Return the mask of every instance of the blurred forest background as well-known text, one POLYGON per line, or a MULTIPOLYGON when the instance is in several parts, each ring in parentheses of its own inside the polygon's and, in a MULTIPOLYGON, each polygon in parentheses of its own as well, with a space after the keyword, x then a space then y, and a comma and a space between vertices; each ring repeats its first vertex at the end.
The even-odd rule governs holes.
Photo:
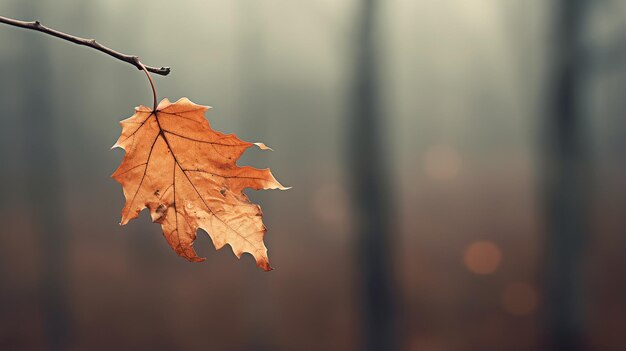
POLYGON ((275 271, 263 274, 248 255, 238 262, 228 248, 215 252, 207 235, 199 235, 195 247, 208 261, 192 265, 174 254, 146 213, 126 227, 117 226, 123 202, 122 187, 109 177, 122 159, 122 150, 110 150, 120 131, 118 121, 131 115, 136 104, 151 104, 151 93, 144 75, 132 66, 98 52, 28 30, 0 25, 0 223, 0 350, 417 350, 421 351, 550 350, 623 350, 626 343, 626 98, 626 2, 617 0, 440 1, 412 0, 312 0, 48 1, 2 0, 0 15, 23 20, 40 20, 44 25, 76 35, 94 39, 120 52, 139 55, 146 65, 173 67, 170 77, 154 76, 160 98, 186 98, 215 107, 207 114, 214 128, 273 146, 275 153, 248 152, 239 163, 270 168, 291 191, 249 192, 252 199, 262 205, 268 230, 266 241, 275 271))

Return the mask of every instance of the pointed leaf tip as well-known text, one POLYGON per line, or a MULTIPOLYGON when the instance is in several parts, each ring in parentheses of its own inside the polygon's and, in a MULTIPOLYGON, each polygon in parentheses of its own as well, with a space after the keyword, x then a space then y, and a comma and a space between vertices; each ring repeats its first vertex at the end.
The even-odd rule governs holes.
POLYGON ((261 142, 254 142, 256 143, 252 143, 257 146, 259 149, 264 150, 275 151, 270 147, 261 142))

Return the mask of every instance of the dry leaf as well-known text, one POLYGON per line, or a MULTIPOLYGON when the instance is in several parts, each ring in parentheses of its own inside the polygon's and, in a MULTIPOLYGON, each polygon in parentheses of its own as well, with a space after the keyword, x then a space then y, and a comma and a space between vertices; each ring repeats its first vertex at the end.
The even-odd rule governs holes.
POLYGON ((262 213, 259 206, 251 203, 243 192, 244 188, 261 189, 286 189, 274 178, 269 169, 258 169, 247 166, 239 167, 235 163, 247 148, 256 145, 262 149, 270 149, 263 144, 242 141, 233 134, 226 135, 213 130, 203 115, 208 107, 194 104, 185 97, 172 104, 165 98, 154 112, 149 107, 139 106, 133 116, 121 122, 122 134, 114 147, 122 147, 127 153, 112 177, 122 184, 126 202, 122 212, 121 226, 138 216, 141 210, 148 207, 153 221, 161 224, 164 236, 176 253, 190 261, 203 261, 192 247, 199 227, 208 232, 217 250, 229 243, 238 258, 245 252, 252 254, 260 268, 271 271, 263 239, 266 229, 262 221, 262 213))

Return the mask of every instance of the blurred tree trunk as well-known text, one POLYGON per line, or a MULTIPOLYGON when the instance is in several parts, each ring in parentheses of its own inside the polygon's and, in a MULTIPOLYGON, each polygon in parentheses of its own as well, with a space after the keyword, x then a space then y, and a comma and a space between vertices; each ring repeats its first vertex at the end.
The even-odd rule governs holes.
MULTIPOLYGON (((242 122, 242 129, 254 130, 254 140, 268 141, 269 119, 265 93, 267 88, 265 79, 266 65, 262 17, 264 4, 255 0, 238 0, 237 4, 238 30, 237 73, 239 117, 242 122)), ((245 303, 242 318, 246 337, 245 344, 245 350, 256 351, 276 350, 270 327, 274 313, 272 313, 270 306, 265 304, 258 304, 258 300, 271 300, 271 295, 268 289, 266 277, 255 270, 246 276, 245 303), (261 320, 260 316, 264 316, 261 320)), ((264 211, 270 212, 271 202, 264 202, 263 207, 264 211)))
MULTIPOLYGON (((49 40, 54 44, 54 39, 31 33, 33 40, 25 45, 25 54, 20 66, 22 97, 20 113, 24 134, 22 139, 24 143, 26 172, 25 180, 33 230, 41 249, 37 254, 40 258, 40 305, 43 310, 43 314, 48 346, 49 350, 64 350, 68 349, 70 319, 68 311, 68 263, 67 254, 68 226, 64 209, 62 183, 58 153, 59 142, 54 136, 55 128, 51 97, 51 69, 45 42, 49 40)), ((45 11, 35 10, 31 2, 23 2, 20 7, 25 18, 45 13, 45 11)))
POLYGON ((548 106, 548 127, 545 158, 545 185, 548 234, 546 244, 546 256, 545 283, 546 290, 545 313, 547 349, 555 351, 559 350, 578 351, 586 349, 583 336, 584 328, 582 308, 582 281, 583 248, 588 235, 589 205, 589 167, 587 157, 587 148, 582 121, 584 108, 582 104, 584 100, 581 43, 582 31, 585 18, 585 0, 558 0, 554 9, 554 34, 552 43, 553 65, 548 106))
POLYGON ((355 217, 355 226, 358 248, 356 269, 359 273, 360 283, 359 290, 362 294, 362 350, 381 351, 391 351, 397 348, 394 302, 392 294, 393 269, 390 255, 392 230, 390 189, 388 169, 384 157, 383 127, 381 112, 378 78, 377 51, 377 44, 375 40, 377 0, 362 0, 357 4, 356 40, 352 92, 351 118, 348 125, 349 163, 349 181, 352 186, 351 195, 355 217))

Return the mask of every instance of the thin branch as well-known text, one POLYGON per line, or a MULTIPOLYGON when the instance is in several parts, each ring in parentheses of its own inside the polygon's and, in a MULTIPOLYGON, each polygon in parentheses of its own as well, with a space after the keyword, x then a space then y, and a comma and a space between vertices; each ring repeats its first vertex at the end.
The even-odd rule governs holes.
POLYGON ((0 23, 3 23, 14 26, 33 30, 45 33, 74 43, 80 45, 87 46, 107 54, 125 62, 132 64, 140 70, 146 70, 153 73, 165 76, 170 73, 170 67, 163 67, 159 68, 143 65, 137 56, 123 54, 100 44, 94 39, 87 39, 67 34, 42 25, 39 21, 26 22, 12 19, 0 16, 0 23))

